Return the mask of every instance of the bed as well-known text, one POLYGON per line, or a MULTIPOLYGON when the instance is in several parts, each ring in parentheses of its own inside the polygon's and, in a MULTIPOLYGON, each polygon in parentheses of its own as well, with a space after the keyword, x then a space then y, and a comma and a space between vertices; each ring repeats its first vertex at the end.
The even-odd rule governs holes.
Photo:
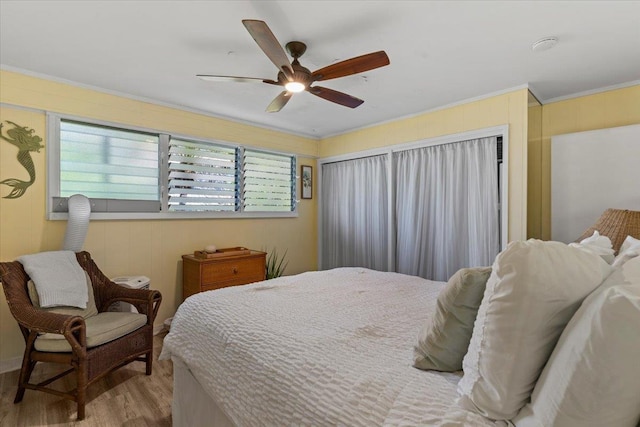
POLYGON ((309 272, 252 284, 196 294, 182 303, 173 320, 170 333, 165 337, 161 359, 171 358, 174 364, 173 423, 177 426, 215 425, 222 426, 344 425, 353 426, 391 425, 468 426, 488 426, 503 425, 461 408, 456 402, 456 388, 462 374, 420 370, 413 367, 413 347, 421 327, 434 310, 437 296, 445 284, 396 273, 379 272, 362 268, 340 268, 321 272, 309 272))
POLYGON ((173 423, 177 426, 437 426, 600 427, 604 425, 640 427, 640 369, 636 357, 640 350, 640 211, 609 209, 577 244, 532 239, 512 242, 498 255, 491 266, 461 269, 445 283, 404 275, 353 267, 313 272, 192 295, 179 307, 166 337, 160 358, 174 361, 173 423))

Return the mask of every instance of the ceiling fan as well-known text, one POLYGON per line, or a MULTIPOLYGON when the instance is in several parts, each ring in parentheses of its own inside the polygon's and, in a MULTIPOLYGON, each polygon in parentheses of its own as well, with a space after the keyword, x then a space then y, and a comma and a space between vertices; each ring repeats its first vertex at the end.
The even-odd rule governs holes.
POLYGON ((350 95, 321 86, 311 86, 316 82, 352 75, 388 65, 390 62, 387 54, 383 51, 374 52, 342 61, 322 68, 312 72, 301 65, 298 60, 306 51, 306 45, 299 41, 292 41, 286 44, 286 48, 293 59, 291 63, 278 41, 265 22, 258 20, 242 20, 244 25, 250 34, 269 59, 274 63, 279 70, 276 80, 250 77, 228 76, 200 74, 196 77, 209 81, 231 80, 236 81, 261 81, 268 84, 282 86, 286 88, 268 105, 266 112, 279 112, 291 98, 293 94, 305 91, 324 99, 351 108, 355 108, 361 105, 364 101, 350 95))

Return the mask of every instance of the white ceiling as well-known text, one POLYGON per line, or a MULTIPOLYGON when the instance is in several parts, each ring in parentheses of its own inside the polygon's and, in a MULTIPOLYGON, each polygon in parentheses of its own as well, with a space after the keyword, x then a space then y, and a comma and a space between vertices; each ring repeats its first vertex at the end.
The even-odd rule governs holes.
POLYGON ((611 86, 637 83, 640 78, 640 1, 238 1, 0 1, 0 63, 3 69, 60 79, 103 90, 317 138, 321 138, 527 84, 541 102, 611 86), (265 108, 282 88, 262 83, 206 82, 194 77, 201 73, 257 77, 275 79, 277 70, 243 27, 241 19, 263 19, 283 45, 292 40, 304 41, 309 47, 300 62, 312 71, 341 60, 384 49, 390 58, 391 65, 354 76, 326 81, 321 84, 365 100, 364 105, 352 110, 306 93, 298 94, 278 113, 265 113, 265 108), (558 36, 559 44, 549 51, 533 52, 530 45, 544 36, 558 36))

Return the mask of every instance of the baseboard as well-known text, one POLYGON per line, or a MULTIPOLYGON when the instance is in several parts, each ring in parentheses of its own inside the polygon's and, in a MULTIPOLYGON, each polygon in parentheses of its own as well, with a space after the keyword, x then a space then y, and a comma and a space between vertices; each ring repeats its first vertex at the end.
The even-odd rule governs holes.
MULTIPOLYGON (((22 357, 15 357, 8 359, 4 360, 0 360, 0 374, 21 369, 22 357)), ((166 331, 164 324, 160 324, 158 325, 154 325, 153 330, 153 334, 156 335, 166 331)))
POLYGON ((21 369, 22 357, 16 357, 8 359, 4 360, 0 360, 0 374, 13 371, 21 369))

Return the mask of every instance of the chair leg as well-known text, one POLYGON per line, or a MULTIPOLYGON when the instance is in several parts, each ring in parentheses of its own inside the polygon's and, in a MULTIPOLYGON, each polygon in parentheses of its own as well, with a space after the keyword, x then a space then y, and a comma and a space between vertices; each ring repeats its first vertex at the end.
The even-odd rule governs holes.
POLYGON ((146 375, 151 375, 152 373, 153 352, 153 351, 154 350, 152 350, 148 352, 146 356, 146 375))
POLYGON ((13 403, 18 403, 22 401, 25 391, 25 384, 27 384, 37 362, 29 360, 28 355, 25 355, 22 366, 19 378, 17 392, 13 403))
POLYGON ((77 390, 76 394, 77 402, 77 421, 84 420, 85 416, 86 393, 88 378, 88 368, 86 360, 80 360, 76 368, 77 370, 77 390))

